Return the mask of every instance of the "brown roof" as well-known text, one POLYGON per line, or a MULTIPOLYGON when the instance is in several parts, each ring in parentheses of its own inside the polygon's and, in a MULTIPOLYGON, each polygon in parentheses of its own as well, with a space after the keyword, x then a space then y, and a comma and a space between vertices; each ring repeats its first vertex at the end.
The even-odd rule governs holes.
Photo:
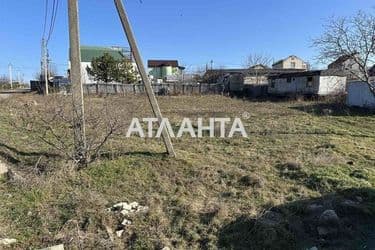
POLYGON ((175 67, 179 67, 178 61, 176 60, 149 60, 148 63, 148 67, 151 68, 167 66, 175 67))

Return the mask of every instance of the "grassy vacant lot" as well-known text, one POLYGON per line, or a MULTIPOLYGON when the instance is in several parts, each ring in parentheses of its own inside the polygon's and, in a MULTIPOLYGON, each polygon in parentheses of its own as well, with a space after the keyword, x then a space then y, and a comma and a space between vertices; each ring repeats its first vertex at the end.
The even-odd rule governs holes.
MULTIPOLYGON (((45 119, 56 126, 55 134, 70 148, 71 128, 53 115, 65 109, 63 103, 69 101, 71 97, 52 97, 24 96, 1 101, 0 122, 0 156, 22 177, 13 181, 1 180, 0 185, 0 236, 19 240, 14 249, 39 248, 62 243, 69 249, 161 249, 166 246, 175 249, 302 249, 314 247, 332 249, 369 249, 374 246, 375 208, 375 115, 368 112, 349 109, 325 102, 253 102, 217 96, 193 97, 159 97, 162 112, 176 125, 185 117, 241 117, 245 111, 248 115, 242 119, 249 134, 249 139, 240 138, 226 139, 214 138, 192 139, 187 137, 173 140, 178 156, 175 160, 165 157, 162 142, 156 139, 125 138, 126 127, 133 117, 149 117, 151 112, 144 95, 87 99, 88 133, 90 141, 103 137, 110 121, 117 121, 116 131, 88 168, 77 172, 62 151, 40 140, 54 141, 53 133, 40 122, 40 113, 46 111, 45 119), (131 216, 132 224, 128 226, 120 238, 113 234, 123 218, 118 214, 105 210, 117 202, 134 202, 150 207, 148 212, 131 216), (340 218, 339 231, 332 235, 322 236, 317 233, 317 213, 310 204, 320 205, 326 209, 334 209, 340 218)), ((63 145, 55 140, 54 145, 63 145)))

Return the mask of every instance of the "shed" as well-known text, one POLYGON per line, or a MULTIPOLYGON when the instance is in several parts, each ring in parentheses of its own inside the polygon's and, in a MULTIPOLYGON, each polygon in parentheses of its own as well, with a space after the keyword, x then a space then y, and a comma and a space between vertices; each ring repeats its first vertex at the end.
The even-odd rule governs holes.
POLYGON ((347 98, 346 102, 348 106, 358 107, 371 108, 375 108, 375 95, 370 89, 369 85, 365 82, 358 81, 356 82, 352 82, 348 83, 347 90, 347 98))
POLYGON ((286 96, 295 95, 313 95, 324 96, 341 94, 345 92, 346 81, 346 77, 336 75, 331 72, 327 71, 319 70, 311 71, 289 73, 272 75, 269 78, 270 83, 269 84, 268 93, 272 95, 286 96))
POLYGON ((204 77, 210 82, 223 83, 226 87, 226 92, 236 95, 246 96, 253 97, 261 97, 267 95, 268 81, 268 77, 272 75, 284 73, 301 72, 305 70, 291 69, 272 69, 264 66, 260 67, 257 65, 246 69, 230 69, 208 70, 204 77))

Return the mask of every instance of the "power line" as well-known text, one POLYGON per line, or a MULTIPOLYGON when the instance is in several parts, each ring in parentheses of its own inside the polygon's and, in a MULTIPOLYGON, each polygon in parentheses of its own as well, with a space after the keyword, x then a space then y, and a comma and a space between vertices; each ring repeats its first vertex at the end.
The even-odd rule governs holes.
POLYGON ((44 39, 46 30, 47 22, 48 13, 48 9, 49 3, 48 5, 48 0, 45 0, 45 14, 44 21, 43 30, 43 34, 42 36, 44 39))
POLYGON ((53 3, 51 19, 50 23, 50 27, 48 37, 46 41, 47 45, 54 31, 54 27, 55 27, 56 20, 59 4, 59 0, 54 0, 53 3))

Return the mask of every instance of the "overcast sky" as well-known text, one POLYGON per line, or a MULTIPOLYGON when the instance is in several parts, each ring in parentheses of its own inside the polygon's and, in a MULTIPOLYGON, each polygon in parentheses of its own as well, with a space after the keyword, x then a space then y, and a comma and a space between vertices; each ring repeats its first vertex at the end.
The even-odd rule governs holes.
MULTIPOLYGON (((329 17, 354 15, 359 9, 374 13, 375 2, 371 0, 264 0, 260 1, 242 0, 144 0, 129 0, 124 2, 128 11, 144 59, 177 59, 189 70, 201 67, 213 60, 216 67, 241 67, 247 55, 251 53, 267 54, 277 60, 293 54, 313 63, 317 52, 310 47, 312 38, 319 36, 322 32, 323 24, 329 17)), ((0 75, 8 75, 8 63, 14 64, 15 72, 20 71, 28 81, 40 69, 40 45, 43 29, 45 0, 0 0, 0 75)), ((115 45, 128 46, 125 38, 112 0, 79 0, 80 12, 81 44, 101 46, 115 45)), ((61 75, 67 69, 68 54, 67 0, 60 0, 55 30, 49 45, 50 57, 61 75)))

